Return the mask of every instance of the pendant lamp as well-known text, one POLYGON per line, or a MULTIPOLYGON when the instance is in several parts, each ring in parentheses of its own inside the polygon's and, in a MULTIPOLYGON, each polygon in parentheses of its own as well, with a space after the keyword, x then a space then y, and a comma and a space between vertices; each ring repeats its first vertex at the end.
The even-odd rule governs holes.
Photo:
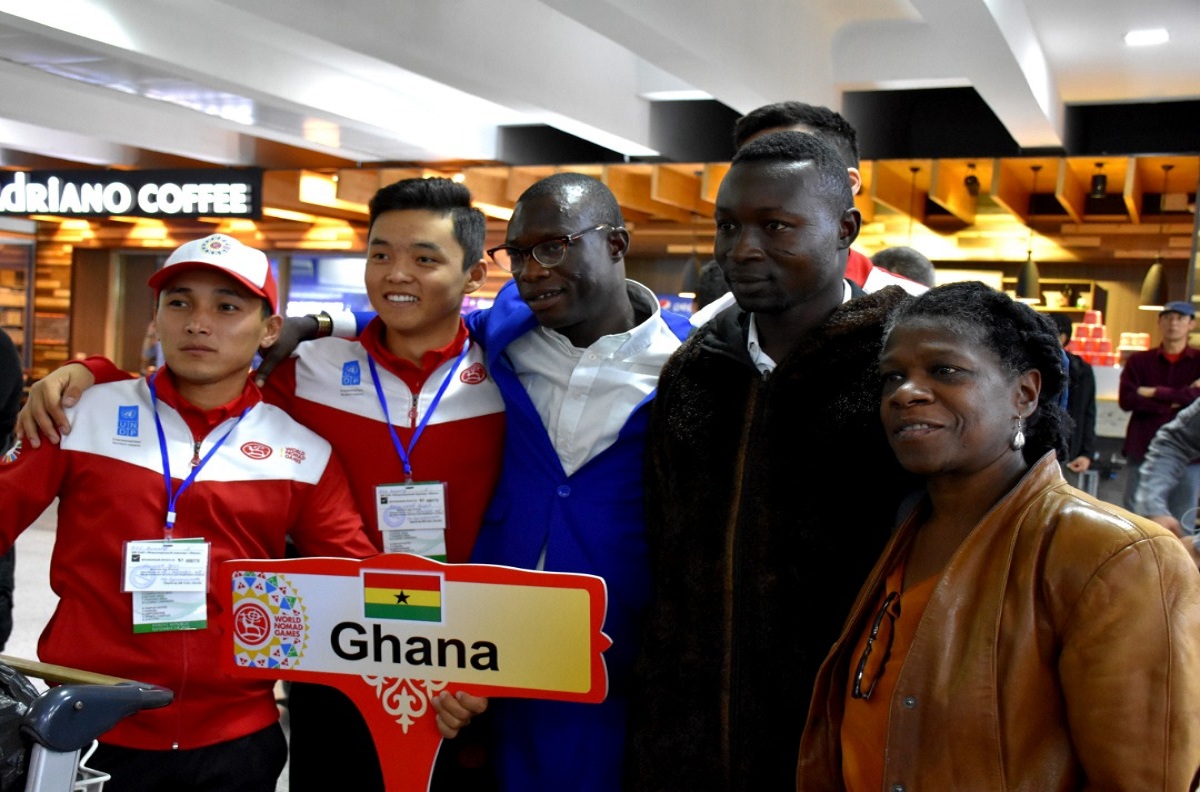
MULTIPOLYGON (((1160 252, 1150 266, 1143 280, 1139 298, 1139 309, 1149 311, 1161 311, 1163 307, 1169 300, 1164 268, 1160 252)), ((1166 196, 1169 173, 1172 168, 1173 164, 1163 164, 1162 168, 1164 173, 1162 195, 1166 196)), ((1165 225, 1161 218, 1163 211, 1160 198, 1160 239, 1165 230, 1165 225)))
MULTIPOLYGON (((1030 224, 1027 242, 1027 258, 1020 271, 1017 282, 1016 294, 1018 301, 1030 304, 1037 304, 1041 302, 1040 275, 1037 265, 1032 256, 1033 230, 1030 224)), ((1033 207, 1039 173, 1042 165, 1032 165, 1031 169, 1033 173, 1033 185, 1030 196, 1029 222, 1032 223, 1033 207)))
POLYGON ((1163 307, 1168 301, 1168 296, 1163 264, 1161 260, 1156 260, 1149 268, 1143 280, 1140 292, 1139 305, 1140 310, 1155 311, 1161 311, 1163 307))
POLYGON ((1089 197, 1095 199, 1102 199, 1106 197, 1107 191, 1107 175, 1103 172, 1104 162, 1095 162, 1096 172, 1092 177, 1089 197))

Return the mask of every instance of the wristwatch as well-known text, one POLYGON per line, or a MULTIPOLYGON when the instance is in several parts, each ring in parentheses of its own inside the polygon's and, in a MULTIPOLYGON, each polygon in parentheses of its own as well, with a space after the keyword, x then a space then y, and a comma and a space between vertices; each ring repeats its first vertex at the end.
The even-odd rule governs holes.
POLYGON ((317 325, 316 338, 323 338, 331 336, 333 332, 333 321, 331 316, 327 312, 323 311, 315 315, 317 325))

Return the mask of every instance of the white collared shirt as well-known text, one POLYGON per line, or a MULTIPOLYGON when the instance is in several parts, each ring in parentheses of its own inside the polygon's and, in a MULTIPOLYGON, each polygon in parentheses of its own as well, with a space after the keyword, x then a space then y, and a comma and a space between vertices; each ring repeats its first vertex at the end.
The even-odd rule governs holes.
POLYGON ((662 366, 681 343, 662 318, 656 297, 646 286, 627 280, 627 290, 637 313, 651 312, 649 318, 627 332, 604 336, 585 349, 573 346, 565 335, 541 326, 510 343, 506 352, 540 416, 565 472, 570 475, 614 443, 620 431, 637 406, 656 389, 662 366))
MULTIPOLYGON (((751 313, 749 319, 747 341, 747 350, 751 360, 758 370, 764 377, 772 373, 777 364, 764 350, 759 341, 755 314, 751 313)), ((852 297, 852 289, 849 281, 843 280, 843 294, 842 303, 848 302, 852 297)))

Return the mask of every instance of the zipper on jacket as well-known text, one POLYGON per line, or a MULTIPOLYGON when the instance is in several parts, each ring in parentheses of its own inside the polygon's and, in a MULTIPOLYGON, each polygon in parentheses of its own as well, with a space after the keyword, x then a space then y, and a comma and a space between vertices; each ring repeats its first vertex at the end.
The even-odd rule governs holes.
POLYGON ((192 468, 199 466, 201 461, 200 456, 200 449, 203 441, 194 441, 193 446, 193 457, 191 460, 190 464, 192 468))

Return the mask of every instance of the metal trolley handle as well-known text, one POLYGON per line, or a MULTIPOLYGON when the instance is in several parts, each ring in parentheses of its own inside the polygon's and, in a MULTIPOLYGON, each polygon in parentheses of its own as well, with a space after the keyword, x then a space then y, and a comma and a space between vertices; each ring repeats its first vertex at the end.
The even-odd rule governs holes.
POLYGON ((48 690, 34 701, 21 723, 21 729, 39 743, 54 751, 63 752, 80 750, 114 726, 121 720, 142 710, 165 707, 173 701, 173 691, 160 687, 133 682, 112 685, 66 684, 48 690))

